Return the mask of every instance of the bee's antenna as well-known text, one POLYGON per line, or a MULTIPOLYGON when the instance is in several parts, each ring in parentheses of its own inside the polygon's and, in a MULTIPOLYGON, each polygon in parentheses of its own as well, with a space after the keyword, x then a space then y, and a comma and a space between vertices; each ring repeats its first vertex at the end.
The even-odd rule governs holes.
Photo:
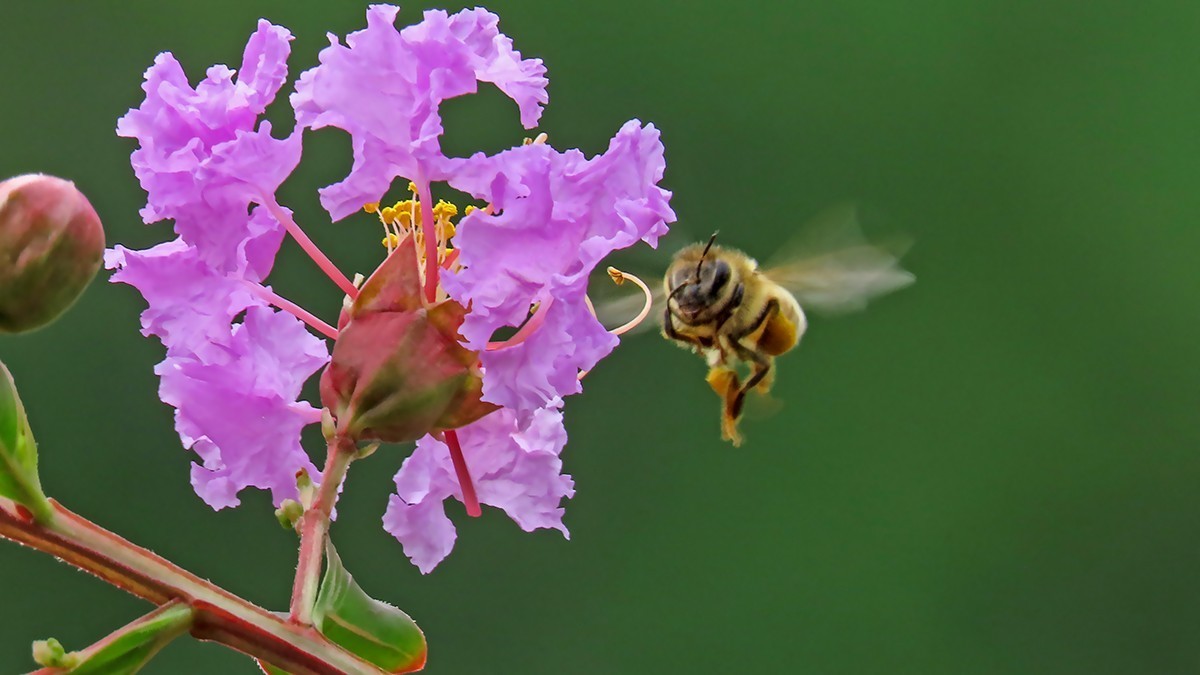
POLYGON ((695 275, 697 281, 700 279, 701 267, 708 253, 712 247, 719 233, 719 229, 711 235, 710 239, 706 245, 698 262, 695 275))
POLYGON ((672 289, 668 296, 667 300, 673 299, 676 295, 690 284, 700 284, 702 264, 713 245, 719 232, 719 229, 711 235, 710 239, 703 250, 700 259, 697 264, 696 270, 693 277, 672 289))

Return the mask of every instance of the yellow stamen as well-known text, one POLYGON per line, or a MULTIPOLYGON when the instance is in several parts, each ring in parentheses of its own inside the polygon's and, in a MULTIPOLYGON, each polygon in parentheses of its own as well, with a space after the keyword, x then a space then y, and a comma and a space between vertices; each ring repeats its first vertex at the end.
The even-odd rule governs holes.
POLYGON ((372 202, 363 205, 363 211, 367 213, 374 213, 378 212, 380 206, 378 202, 372 202))

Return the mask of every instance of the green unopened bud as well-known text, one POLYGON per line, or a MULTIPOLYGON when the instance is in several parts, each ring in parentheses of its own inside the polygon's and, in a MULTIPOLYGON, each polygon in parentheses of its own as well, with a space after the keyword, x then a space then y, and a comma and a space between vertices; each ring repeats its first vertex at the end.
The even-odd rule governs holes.
POLYGON ((432 433, 463 426, 497 409, 495 405, 481 401, 482 381, 477 367, 478 355, 462 347, 458 330, 466 314, 462 306, 449 300, 426 306, 422 301, 415 245, 410 236, 397 247, 363 285, 357 297, 339 323, 339 335, 320 385, 322 402, 337 420, 337 432, 355 440, 412 441, 432 433))
POLYGON ((276 517, 282 527, 286 530, 293 530, 304 513, 304 508, 298 501, 290 499, 284 499, 280 506, 275 512, 276 517))
POLYGON ((86 198, 71 182, 51 176, 31 174, 0 181, 0 332, 14 333, 31 330, 47 324, 67 309, 78 297, 99 269, 104 247, 104 235, 100 219, 86 198))
POLYGON ((58 640, 54 638, 35 641, 32 646, 32 655, 35 662, 44 667, 51 668, 74 668, 77 660, 73 654, 67 654, 64 648, 58 640))

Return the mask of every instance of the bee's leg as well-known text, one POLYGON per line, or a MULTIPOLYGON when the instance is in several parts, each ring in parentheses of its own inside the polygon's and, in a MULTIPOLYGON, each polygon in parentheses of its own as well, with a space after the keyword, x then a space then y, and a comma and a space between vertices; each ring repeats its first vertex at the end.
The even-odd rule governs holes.
POLYGON ((699 351, 706 346, 698 339, 694 337, 681 334, 675 329, 674 322, 674 318, 669 308, 664 310, 663 327, 662 333, 664 337, 681 344, 689 346, 694 350, 699 351))
POLYGON ((757 384, 756 389, 759 394, 766 395, 770 392, 775 379, 776 369, 774 365, 774 357, 768 357, 768 367, 760 381, 757 384))
POLYGON ((772 366, 772 358, 749 349, 737 342, 732 342, 738 356, 747 362, 752 364, 753 373, 737 391, 729 405, 730 413, 734 419, 740 416, 746 394, 757 385, 766 381, 769 389, 769 379, 773 371, 772 366))
POLYGON ((777 299, 771 298, 753 323, 747 326, 741 331, 729 336, 729 343, 739 358, 748 363, 752 364, 753 372, 728 405, 730 414, 735 420, 740 416, 746 393, 756 386, 762 384, 760 389, 763 393, 770 388, 773 359, 768 355, 742 344, 741 340, 770 324, 775 317, 779 315, 780 306, 777 299))

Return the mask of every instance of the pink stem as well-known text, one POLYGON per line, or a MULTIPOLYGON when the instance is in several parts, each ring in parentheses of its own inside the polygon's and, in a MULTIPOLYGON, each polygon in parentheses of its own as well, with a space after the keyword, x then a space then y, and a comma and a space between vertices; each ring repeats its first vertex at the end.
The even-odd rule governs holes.
POLYGON ((305 510, 300 522, 301 541, 298 565, 293 587, 289 618, 291 622, 304 626, 311 625, 313 607, 317 596, 323 559, 332 510, 337 500, 338 491, 355 456, 355 446, 353 442, 340 437, 336 437, 328 442, 328 453, 320 487, 315 502, 305 510))
POLYGON ((463 494, 464 502, 468 515, 472 517, 480 517, 481 509, 475 489, 456 431, 449 430, 444 433, 445 438, 456 473, 463 494))
POLYGON ((191 632, 196 638, 216 641, 268 662, 295 675, 329 675, 337 673, 384 673, 379 669, 331 643, 314 631, 292 624, 130 542, 72 513, 51 499, 52 518, 46 523, 36 522, 7 500, 0 497, 0 536, 51 555, 132 594, 159 605, 178 599, 188 604, 196 613, 191 632))
POLYGON ((284 225, 286 230, 305 252, 332 281, 347 295, 352 298, 356 297, 358 292, 351 282, 317 246, 283 208, 278 205, 272 196, 264 195, 263 204, 277 221, 284 225))
POLYGON ((281 297, 262 285, 246 281, 246 285, 260 298, 274 306, 295 316, 320 333, 331 339, 336 340, 339 334, 336 329, 298 305, 281 297))
POLYGON ((434 220, 431 190, 428 182, 420 172, 414 182, 417 187, 421 215, 425 254, 425 290, 426 300, 430 303, 435 303, 438 280, 438 265, 436 224, 434 220))

